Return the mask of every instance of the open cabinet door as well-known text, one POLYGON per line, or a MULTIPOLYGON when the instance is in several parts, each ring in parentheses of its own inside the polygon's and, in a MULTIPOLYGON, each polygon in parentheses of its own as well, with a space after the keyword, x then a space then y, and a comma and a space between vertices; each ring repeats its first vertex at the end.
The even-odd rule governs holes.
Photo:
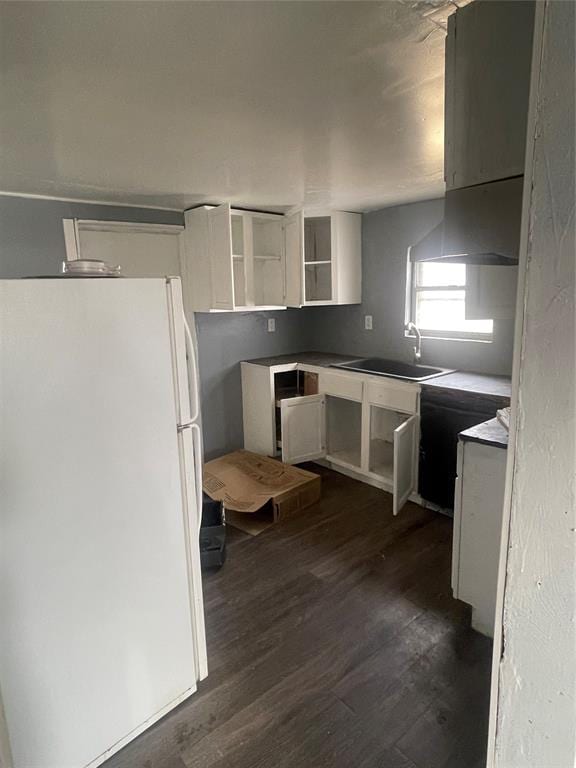
POLYGON ((326 453, 325 400, 325 395, 312 395, 306 396, 282 399, 281 407, 282 460, 290 465, 325 457, 326 453))
POLYGON ((416 429, 418 416, 414 415, 402 423, 394 432, 393 483, 393 514, 397 515, 414 489, 415 481, 415 461, 416 429))
POLYGON ((234 281, 232 251, 231 217, 229 204, 223 204, 208 211, 208 229, 212 291, 212 306, 216 309, 234 310, 234 281))
POLYGON ((291 307, 300 307, 303 303, 303 259, 304 237, 303 212, 297 211, 285 216, 284 227, 285 262, 285 305, 291 307))

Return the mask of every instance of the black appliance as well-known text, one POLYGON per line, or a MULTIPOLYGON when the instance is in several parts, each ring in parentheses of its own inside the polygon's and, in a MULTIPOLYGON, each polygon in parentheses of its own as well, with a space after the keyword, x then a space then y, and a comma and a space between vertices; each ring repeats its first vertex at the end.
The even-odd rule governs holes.
POLYGON ((224 510, 222 502, 213 500, 203 492, 202 515, 200 534, 200 545, 201 565, 203 569, 222 567, 226 558, 226 532, 224 510))
POLYGON ((509 397, 503 396, 482 394, 466 391, 454 390, 423 386, 421 394, 419 477, 419 493, 423 498, 447 511, 453 509, 458 437, 459 432, 495 417, 497 410, 509 405, 509 397))

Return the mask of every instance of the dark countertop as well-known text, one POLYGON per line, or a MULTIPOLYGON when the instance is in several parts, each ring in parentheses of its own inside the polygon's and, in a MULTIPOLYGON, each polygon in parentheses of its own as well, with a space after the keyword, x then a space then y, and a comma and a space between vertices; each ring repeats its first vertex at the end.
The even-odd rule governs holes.
POLYGON ((421 387, 431 387, 449 390, 465 391, 482 395, 486 395, 509 398, 511 397, 511 381, 509 377, 491 375, 461 371, 456 372, 437 377, 421 382, 421 387))
POLYGON ((331 353, 313 352, 305 352, 253 359, 246 362, 267 367, 272 367, 278 365, 297 363, 306 364, 321 367, 329 367, 333 364, 337 364, 354 361, 359 359, 358 355, 351 355, 349 356, 331 353))
MULTIPOLYGON (((431 387, 453 391, 460 391, 509 399, 511 395, 511 379, 507 377, 460 371, 418 382, 423 387, 431 387)), ((333 364, 349 362, 360 359, 358 355, 347 355, 310 351, 248 360, 249 363, 269 367, 286 364, 299 363, 322 367, 329 367, 333 364)))
POLYGON ((472 427, 459 433, 460 440, 480 443, 500 448, 507 449, 509 436, 508 432, 504 426, 496 418, 490 420, 472 427))

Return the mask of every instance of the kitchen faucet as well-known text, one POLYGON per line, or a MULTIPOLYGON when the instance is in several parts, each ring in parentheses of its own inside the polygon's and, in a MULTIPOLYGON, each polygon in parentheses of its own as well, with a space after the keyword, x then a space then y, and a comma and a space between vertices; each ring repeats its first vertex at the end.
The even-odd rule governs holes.
POLYGON ((421 333, 417 326, 411 321, 406 324, 405 329, 408 333, 408 335, 412 335, 417 339, 417 343, 413 348, 414 362, 417 363, 421 360, 421 342, 422 340, 421 333))

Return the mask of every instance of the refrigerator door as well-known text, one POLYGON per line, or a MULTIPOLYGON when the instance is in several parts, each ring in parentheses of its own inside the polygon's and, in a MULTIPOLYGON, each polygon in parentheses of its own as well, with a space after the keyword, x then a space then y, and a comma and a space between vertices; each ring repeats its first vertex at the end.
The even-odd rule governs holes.
MULTIPOLYGON (((165 279, 55 280, 0 281, 0 418, 2 437, 0 444, 0 617, 0 691, 15 768, 53 768, 95 766, 193 692, 200 673, 195 667, 195 620, 191 611, 190 540, 181 480, 182 442, 176 427, 170 322, 165 279)), ((191 580, 198 591, 200 579, 195 568, 191 580)))
POLYGON ((168 278, 166 282, 169 313, 170 333, 171 341, 170 345, 174 378, 174 390, 176 406, 177 422, 179 426, 189 424, 192 420, 192 412, 196 408, 191 403, 195 382, 189 379, 189 369, 187 357, 187 348, 186 331, 180 278, 168 278))
POLYGON ((199 542, 202 507, 202 444, 200 427, 196 422, 200 415, 198 376, 195 341, 185 319, 182 297, 181 282, 179 278, 168 278, 167 283, 168 303, 170 310, 171 344, 178 420, 179 445, 184 521, 186 532, 187 552, 192 621, 194 637, 195 664, 199 680, 207 677, 207 660, 199 542))
POLYGON ((202 470, 199 435, 200 431, 196 423, 180 429, 179 435, 183 502, 186 533, 186 551, 188 563, 190 607, 194 644, 194 658, 198 681, 204 679, 208 673, 203 599, 199 539, 201 516, 201 474, 202 470))

